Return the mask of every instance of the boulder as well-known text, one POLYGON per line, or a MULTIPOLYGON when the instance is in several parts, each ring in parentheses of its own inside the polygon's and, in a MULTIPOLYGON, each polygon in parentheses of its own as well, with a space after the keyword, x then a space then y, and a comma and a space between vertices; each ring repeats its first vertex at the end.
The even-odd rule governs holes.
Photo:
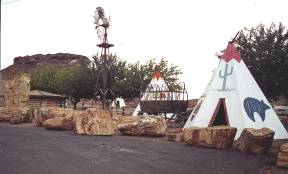
POLYGON ((12 124, 19 124, 23 122, 28 122, 30 121, 28 117, 28 108, 24 108, 20 107, 21 108, 14 108, 13 110, 6 108, 0 108, 0 122, 10 122, 12 124))
POLYGON ((117 126, 122 135, 144 136, 158 137, 165 136, 165 133, 167 126, 164 118, 155 116, 141 116, 143 117, 138 116, 140 117, 136 117, 130 118, 132 117, 126 117, 126 119, 124 120, 117 126))
POLYGON ((21 118, 22 118, 22 122, 25 123, 31 122, 31 120, 29 116, 29 108, 27 107, 21 107, 23 108, 18 108, 18 112, 21 118))
POLYGON ((87 111, 82 111, 82 113, 76 117, 76 130, 77 134, 97 135, 108 135, 106 136, 113 135, 114 133, 113 124, 110 112, 97 109, 91 109, 93 108, 89 109, 85 110, 87 111))
POLYGON ((39 127, 43 126, 43 122, 46 120, 51 119, 56 117, 52 115, 51 114, 47 108, 46 107, 42 107, 39 109, 33 109, 30 111, 28 111, 28 113, 32 119, 32 123, 33 123, 35 127, 39 127))
POLYGON ((122 123, 127 123, 135 121, 139 119, 140 118, 129 116, 125 116, 113 114, 112 120, 113 122, 113 127, 115 132, 120 133, 120 131, 118 129, 118 125, 122 123))
POLYGON ((275 132, 268 128, 257 129, 249 128, 244 128, 238 140, 234 141, 233 146, 233 147, 238 149, 243 152, 251 153, 260 155, 261 154, 266 154, 269 149, 271 146, 272 145, 275 132))
POLYGON ((21 124, 23 121, 23 117, 22 119, 21 115, 17 114, 13 114, 15 115, 10 119, 9 123, 12 124, 21 124))
POLYGON ((230 148, 232 145, 235 136, 237 131, 237 128, 225 126, 217 126, 213 127, 209 127, 203 128, 194 127, 186 129, 183 129, 183 138, 186 143, 190 145, 200 146, 213 148, 222 149, 230 148))
POLYGON ((64 117, 73 119, 72 118, 74 113, 77 112, 77 111, 72 108, 68 108, 52 107, 47 107, 46 110, 48 112, 50 116, 55 118, 56 117, 64 117))
POLYGON ((62 117, 58 117, 50 119, 49 119, 43 122, 43 125, 46 129, 51 130, 58 130, 69 131, 73 130, 74 126, 74 124, 72 120, 68 118, 62 117))
POLYGON ((182 131, 183 135, 183 139, 187 144, 192 145, 201 146, 200 142, 202 141, 201 136, 201 132, 207 128, 192 127, 190 128, 184 128, 182 131))
POLYGON ((182 128, 174 128, 176 129, 171 129, 166 131, 167 140, 169 141, 173 141, 180 142, 184 141, 183 135, 182 128))
POLYGON ((42 112, 38 109, 34 109, 33 112, 33 117, 32 121, 35 127, 39 127, 43 126, 43 122, 46 120, 44 116, 43 118, 42 112))
POLYGON ((0 109, 0 122, 9 122, 10 120, 13 116, 10 112, 2 111, 0 109))
POLYGON ((76 117, 75 116, 76 122, 76 133, 79 134, 86 134, 86 128, 85 128, 88 122, 88 117, 89 116, 85 115, 85 113, 83 113, 81 114, 76 117))
POLYGON ((277 156, 277 166, 279 167, 283 167, 288 168, 288 143, 284 143, 286 144, 281 145, 280 150, 277 156))

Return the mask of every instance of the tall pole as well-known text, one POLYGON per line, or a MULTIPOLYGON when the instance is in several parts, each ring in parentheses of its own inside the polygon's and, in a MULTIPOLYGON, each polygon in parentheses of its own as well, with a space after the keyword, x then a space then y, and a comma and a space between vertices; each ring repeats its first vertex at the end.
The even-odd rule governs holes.
POLYGON ((104 28, 104 35, 102 41, 102 43, 97 45, 97 46, 101 48, 102 67, 102 75, 101 73, 102 79, 102 90, 101 88, 102 95, 102 99, 103 109, 106 110, 107 110, 108 106, 107 93, 108 95, 110 89, 107 88, 108 70, 108 62, 109 48, 114 46, 113 44, 109 44, 108 42, 107 35, 107 30, 109 26, 109 23, 103 23, 103 24, 99 26, 104 28))

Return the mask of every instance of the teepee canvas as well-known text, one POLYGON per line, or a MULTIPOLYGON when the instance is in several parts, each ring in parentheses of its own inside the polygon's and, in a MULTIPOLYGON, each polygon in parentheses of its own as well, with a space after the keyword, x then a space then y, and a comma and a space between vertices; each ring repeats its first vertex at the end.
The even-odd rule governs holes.
MULTIPOLYGON (((143 97, 142 95, 141 100, 162 100, 167 97, 166 93, 164 92, 156 92, 157 91, 169 91, 169 89, 167 85, 161 75, 159 71, 155 71, 153 77, 146 90, 146 91, 150 91, 152 92, 144 92, 143 97)), ((132 116, 137 116, 141 111, 140 102, 135 109, 132 116)))
POLYGON ((288 138, 287 132, 269 103, 238 53, 232 42, 230 42, 227 47, 221 60, 218 66, 214 71, 210 84, 204 92, 205 95, 198 104, 186 122, 184 128, 188 128, 193 126, 202 127, 206 127, 222 125, 226 125, 237 128, 236 140, 239 136, 244 128, 254 128, 258 129, 265 127, 272 129, 275 132, 274 139, 283 139, 288 138))

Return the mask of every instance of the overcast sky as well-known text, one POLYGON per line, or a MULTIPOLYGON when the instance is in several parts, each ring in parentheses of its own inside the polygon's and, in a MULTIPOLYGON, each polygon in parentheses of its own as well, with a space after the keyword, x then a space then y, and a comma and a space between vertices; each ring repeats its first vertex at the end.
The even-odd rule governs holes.
POLYGON ((116 45, 109 51, 132 63, 137 61, 145 62, 152 58, 159 60, 163 57, 175 65, 179 65, 183 72, 180 80, 185 82, 189 93, 189 98, 198 98, 202 93, 212 74, 212 70, 217 66, 218 61, 214 53, 225 48, 229 40, 234 37, 237 32, 245 27, 254 27, 261 23, 269 25, 273 22, 277 23, 281 22, 288 28, 288 0, 194 0, 78 0, 20 0, 11 2, 15 0, 1 0, 1 69, 11 65, 14 57, 37 54, 59 53, 59 52, 85 55, 90 58, 100 50, 95 46, 98 42, 93 16, 96 7, 100 6, 104 8, 106 15, 111 17, 111 26, 109 30, 109 42, 116 45))

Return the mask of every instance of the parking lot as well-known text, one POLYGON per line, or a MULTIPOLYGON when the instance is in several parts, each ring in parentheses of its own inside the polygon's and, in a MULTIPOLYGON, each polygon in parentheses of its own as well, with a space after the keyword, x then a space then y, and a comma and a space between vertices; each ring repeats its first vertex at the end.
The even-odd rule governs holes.
POLYGON ((136 174, 170 174, 193 173, 198 174, 202 173, 213 174, 234 174, 232 173, 254 174, 258 172, 267 162, 264 156, 260 156, 245 154, 232 149, 228 150, 221 150, 195 147, 189 146, 183 143, 169 142, 162 138, 133 137, 125 136, 113 136, 109 137, 103 136, 90 136, 78 135, 73 132, 49 131, 42 128, 36 128, 29 124, 17 125, 10 125, 6 123, 0 123, 0 174, 46 174, 102 174, 136 174))

